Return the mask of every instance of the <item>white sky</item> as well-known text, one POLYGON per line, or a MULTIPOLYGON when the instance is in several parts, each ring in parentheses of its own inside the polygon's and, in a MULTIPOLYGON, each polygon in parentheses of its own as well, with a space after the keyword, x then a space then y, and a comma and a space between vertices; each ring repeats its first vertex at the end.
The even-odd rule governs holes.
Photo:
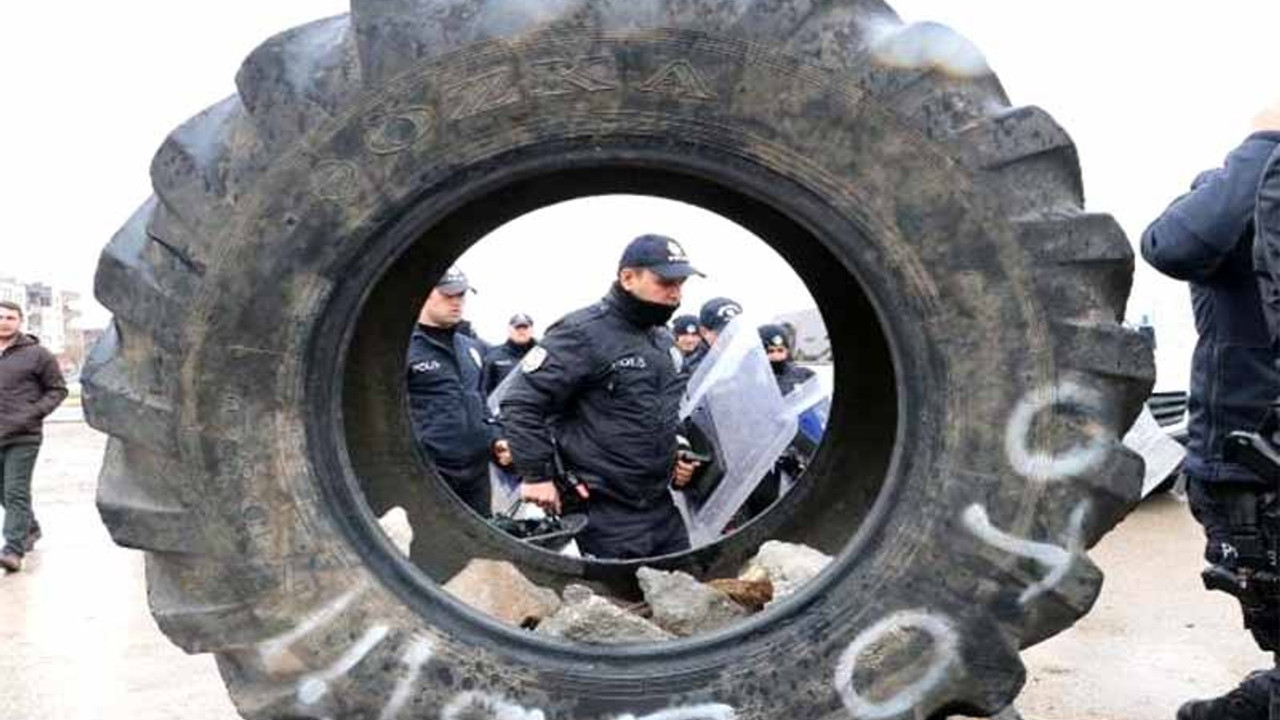
MULTIPOLYGON (((88 294, 99 249, 150 191, 147 174, 150 157, 171 128, 234 90, 233 78, 241 60, 261 41, 280 30, 347 9, 341 0, 82 2, 9 3, 0 50, 7 110, 0 117, 5 227, 0 244, 0 275, 47 281, 88 294)), ((1037 0, 902 0, 892 4, 906 20, 937 20, 952 26, 982 47, 1015 104, 1040 104, 1064 125, 1080 146, 1089 209, 1115 214, 1132 238, 1202 169, 1214 165, 1247 134, 1252 116, 1280 95, 1273 30, 1280 25, 1280 4, 1272 0, 1240 0, 1215 4, 1037 0)), ((662 231, 684 240, 693 259, 715 277, 702 289, 690 285, 693 302, 709 293, 734 295, 749 305, 756 289, 738 279, 758 277, 768 255, 743 250, 727 274, 712 242, 731 242, 733 229, 688 210, 656 214, 652 206, 638 206, 628 213, 609 203, 604 222, 577 217, 561 226, 606 228, 618 247, 635 232, 662 231)), ((1184 384, 1190 328, 1186 288, 1160 278, 1140 264, 1129 317, 1153 316, 1160 333, 1161 387, 1184 384)), ((488 264, 467 268, 485 293, 472 304, 485 334, 500 335, 487 318, 505 318, 519 302, 503 302, 504 277, 488 264)), ((568 307, 598 297, 606 281, 595 281, 594 268, 582 289, 566 284, 562 294, 568 307)), ((544 327, 555 304, 542 297, 523 304, 544 327)), ((794 299, 774 283, 764 300, 781 304, 794 299)), ((512 273, 527 268, 506 255, 512 273)))

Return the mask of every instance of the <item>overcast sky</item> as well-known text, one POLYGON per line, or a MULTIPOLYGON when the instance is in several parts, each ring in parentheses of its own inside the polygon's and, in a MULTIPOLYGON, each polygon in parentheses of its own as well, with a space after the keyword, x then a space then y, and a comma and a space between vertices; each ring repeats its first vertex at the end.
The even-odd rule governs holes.
MULTIPOLYGON (((149 192, 149 159, 168 131, 204 107, 234 92, 233 76, 245 55, 274 32, 347 9, 339 0, 222 0, 214 2, 132 0, 118 3, 9 3, 0 55, 5 72, 6 111, 0 116, 5 224, 0 274, 89 292, 99 249, 149 192)), ((1208 4, 1030 0, 904 0, 893 5, 906 20, 937 20, 952 26, 982 47, 1015 104, 1042 105, 1066 127, 1080 147, 1089 209, 1113 213, 1133 238, 1201 169, 1214 165, 1247 134, 1252 116, 1280 96, 1273 30, 1280 25, 1280 2, 1255 0, 1208 4)), ((690 289, 693 302, 710 293, 739 294, 746 305, 804 303, 803 289, 784 280, 757 287, 741 279, 767 274, 772 252, 765 248, 720 253, 716 244, 740 244, 737 227, 692 208, 656 209, 652 200, 629 203, 595 200, 581 206, 606 208, 607 230, 619 247, 634 232, 657 230, 685 239, 690 253, 714 278, 690 289)), ((472 305, 484 333, 500 335, 500 321, 518 306, 540 315, 595 298, 604 288, 593 275, 583 286, 559 283, 524 304, 504 294, 506 275, 530 267, 510 252, 489 251, 507 263, 490 263, 477 247, 478 267, 467 268, 483 291, 472 305)), ((1152 316, 1160 331, 1162 386, 1185 384, 1186 347, 1191 337, 1186 290, 1140 265, 1129 317, 1152 316)), ((598 229, 600 212, 555 208, 531 219, 539 237, 560 236, 548 227, 598 229)))

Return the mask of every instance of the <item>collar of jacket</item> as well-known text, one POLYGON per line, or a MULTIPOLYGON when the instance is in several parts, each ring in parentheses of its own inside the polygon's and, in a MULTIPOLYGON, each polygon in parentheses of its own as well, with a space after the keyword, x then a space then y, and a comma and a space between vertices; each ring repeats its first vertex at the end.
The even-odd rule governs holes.
POLYGON ((643 329, 666 324, 674 314, 678 307, 643 301, 623 289, 619 283, 615 282, 611 287, 609 293, 604 300, 606 304, 613 308, 629 322, 639 328, 643 329))
POLYGON ((25 347, 39 344, 39 340, 36 336, 25 333, 19 333, 12 344, 0 351, 0 355, 2 355, 22 347, 25 347))
POLYGON ((504 344, 514 353, 520 356, 524 355, 531 349, 537 345, 537 341, 535 339, 531 339, 528 343, 522 344, 516 344, 509 338, 504 344))

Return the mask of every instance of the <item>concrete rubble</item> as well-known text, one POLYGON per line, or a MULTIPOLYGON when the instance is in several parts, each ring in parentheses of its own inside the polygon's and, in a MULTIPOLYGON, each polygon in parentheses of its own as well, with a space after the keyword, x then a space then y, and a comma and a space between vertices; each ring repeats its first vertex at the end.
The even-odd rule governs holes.
POLYGON ((563 592, 563 603, 560 610, 537 626, 537 634, 595 645, 652 642, 674 639, 674 635, 643 618, 596 594, 586 586, 570 585, 563 592))
POLYGON ((637 571, 637 578, 647 603, 651 610, 653 623, 676 636, 685 637, 714 631, 747 616, 749 612, 723 592, 698 581, 692 576, 683 572, 666 572, 645 567, 637 571))
POLYGON ((507 623, 521 627, 534 627, 561 608, 561 601, 555 592, 532 583, 510 562, 475 559, 443 586, 445 590, 472 607, 507 623))
POLYGON ((771 605, 792 594, 823 571, 832 561, 832 557, 807 546, 770 540, 763 544, 754 559, 750 561, 739 577, 740 580, 759 582, 766 580, 770 582, 773 590, 771 605))
MULTIPOLYGON (((532 583, 512 563, 481 559, 473 560, 443 588, 472 607, 509 624, 533 630, 542 635, 591 644, 617 644, 661 641, 713 632, 763 610, 813 579, 829 565, 833 558, 806 546, 769 540, 736 578, 720 578, 702 582, 685 572, 641 568, 636 575, 645 603, 630 606, 597 594, 585 585, 568 585, 561 599, 555 592, 532 583)), ((391 514, 383 520, 389 535, 398 529, 391 514)))

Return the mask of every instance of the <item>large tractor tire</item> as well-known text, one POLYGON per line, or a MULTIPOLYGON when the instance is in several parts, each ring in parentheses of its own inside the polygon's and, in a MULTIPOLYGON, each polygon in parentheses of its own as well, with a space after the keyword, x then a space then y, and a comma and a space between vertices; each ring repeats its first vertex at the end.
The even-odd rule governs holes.
POLYGON ((237 76, 238 90, 169 136, 152 163, 154 193, 103 251, 95 294, 115 315, 84 377, 89 422, 111 436, 100 481, 98 507, 117 544, 145 550, 150 607, 162 631, 189 653, 214 653, 237 709, 247 718, 400 718, 564 720, 889 719, 1000 711, 1025 681, 1018 650, 1066 628, 1090 608, 1103 578, 1084 554, 1137 500, 1143 463, 1119 443, 1152 385, 1152 357, 1140 337, 1119 325, 1131 282, 1133 251, 1111 217, 1085 213, 1077 155, 1070 138, 1040 109, 1013 108, 973 47, 940 25, 904 25, 876 0, 353 0, 351 13, 278 34, 251 54, 237 76), (798 594, 743 625, 682 642, 602 648, 554 641, 501 625, 464 607, 438 587, 472 555, 514 560, 542 582, 625 584, 635 565, 555 557, 493 532, 436 481, 412 442, 405 410, 403 356, 416 311, 432 282, 468 244, 506 220, 555 201, 613 191, 660 195, 692 202, 736 220, 770 242, 799 271, 818 301, 835 347, 837 391, 828 436, 804 483, 775 510, 719 544, 654 563, 710 576, 731 571, 768 536, 807 543, 837 555, 830 569, 798 594), (394 504, 406 506, 418 534, 409 563, 377 528, 376 516, 394 504))

